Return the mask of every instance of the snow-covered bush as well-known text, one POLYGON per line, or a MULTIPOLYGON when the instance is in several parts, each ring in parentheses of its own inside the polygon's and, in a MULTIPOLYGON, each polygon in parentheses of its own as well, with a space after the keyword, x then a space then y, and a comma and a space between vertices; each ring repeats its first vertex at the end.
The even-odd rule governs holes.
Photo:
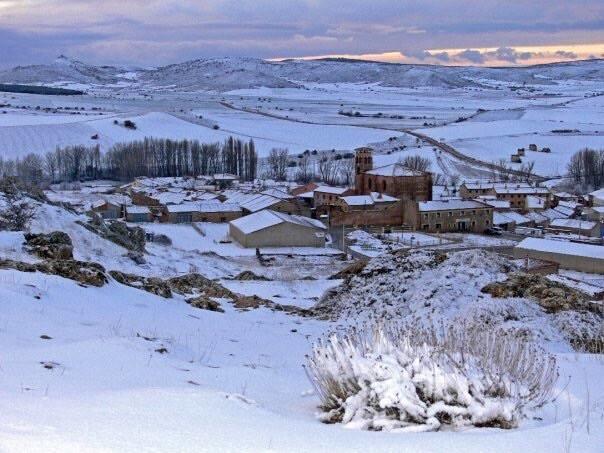
POLYGON ((459 326, 438 333, 433 330, 409 330, 396 323, 382 323, 327 336, 316 343, 305 368, 321 399, 321 419, 328 423, 340 422, 352 427, 373 430, 398 430, 413 431, 436 430, 444 426, 491 426, 505 428, 515 427, 527 409, 543 404, 548 398, 557 378, 556 360, 532 343, 497 330, 459 326))

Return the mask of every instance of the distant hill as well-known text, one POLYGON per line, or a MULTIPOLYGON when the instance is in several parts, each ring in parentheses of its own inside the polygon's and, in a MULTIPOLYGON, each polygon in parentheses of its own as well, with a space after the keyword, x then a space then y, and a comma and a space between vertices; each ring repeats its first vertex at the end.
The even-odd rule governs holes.
POLYGON ((62 56, 49 65, 20 66, 0 73, 0 82, 20 84, 69 82, 98 85, 109 85, 119 83, 136 83, 150 88, 159 87, 188 91, 202 90, 222 92, 232 90, 258 87, 283 88, 303 87, 306 83, 374 83, 390 87, 433 87, 447 89, 483 86, 493 81, 515 84, 550 85, 566 80, 597 81, 604 80, 604 60, 592 60, 523 67, 513 67, 499 68, 401 64, 364 61, 341 58, 330 58, 314 60, 296 60, 270 61, 254 58, 231 57, 198 59, 152 69, 132 71, 114 66, 94 66, 62 56))

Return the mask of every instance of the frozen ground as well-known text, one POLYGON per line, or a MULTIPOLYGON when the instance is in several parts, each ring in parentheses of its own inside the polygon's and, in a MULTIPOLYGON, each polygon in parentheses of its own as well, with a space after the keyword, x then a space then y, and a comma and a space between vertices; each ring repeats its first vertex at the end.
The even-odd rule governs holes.
MULTIPOLYGON (((2 270, 0 276, 0 341, 2 345, 0 393, 4 405, 0 415, 0 449, 4 451, 59 451, 63 452, 102 451, 399 451, 436 452, 445 449, 455 452, 515 451, 554 452, 597 452, 604 439, 602 426, 603 394, 600 378, 604 364, 597 356, 558 352, 561 377, 556 390, 558 402, 549 404, 515 430, 468 429, 461 432, 413 433, 374 433, 321 424, 316 418, 317 398, 301 367, 314 339, 333 327, 332 323, 261 309, 240 313, 224 302, 225 314, 191 308, 180 298, 166 299, 112 282, 101 288, 85 288, 59 277, 2 270)), ((284 283, 274 286, 252 282, 232 282, 233 288, 272 297, 287 291, 286 300, 308 302, 329 286, 312 286, 304 290, 284 283)))
POLYGON ((546 85, 527 85, 521 90, 509 83, 491 81, 481 86, 415 88, 388 86, 372 83, 305 82, 303 87, 237 89, 224 93, 143 87, 135 84, 95 87, 91 85, 88 95, 68 98, 17 94, 0 94, 0 103, 9 104, 0 115, 0 151, 3 157, 14 157, 30 152, 43 152, 71 144, 98 144, 105 150, 117 142, 144 138, 148 136, 197 139, 208 142, 221 141, 230 135, 255 141, 262 157, 273 147, 286 147, 294 155, 308 149, 350 151, 356 147, 370 144, 376 148, 376 165, 384 165, 416 153, 430 159, 432 171, 451 177, 458 175, 465 179, 489 179, 491 172, 421 144, 403 132, 411 128, 437 139, 442 139, 464 154, 488 162, 508 161, 518 147, 528 148, 529 143, 551 148, 550 154, 527 151, 524 163, 534 161, 537 173, 544 175, 564 175, 570 155, 584 147, 604 148, 603 96, 592 96, 602 90, 603 84, 595 79, 587 81, 568 80, 546 85), (132 119, 137 125, 137 130, 129 130, 112 122, 132 119), (572 132, 551 132, 565 129, 572 132))

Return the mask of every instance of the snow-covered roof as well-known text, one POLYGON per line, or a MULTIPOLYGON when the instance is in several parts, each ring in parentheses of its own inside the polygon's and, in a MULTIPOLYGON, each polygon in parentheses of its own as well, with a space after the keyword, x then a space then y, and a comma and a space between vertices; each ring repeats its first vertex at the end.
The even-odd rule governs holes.
POLYGON ((234 226, 245 234, 247 234, 262 230, 269 227, 283 223, 290 223, 321 230, 326 230, 326 226, 318 220, 296 215, 290 215, 270 210, 263 210, 232 221, 229 223, 234 226))
POLYGON ((216 201, 204 201, 199 203, 199 211, 208 213, 213 212, 241 212, 241 207, 236 203, 231 203, 227 202, 223 203, 216 201))
POLYGON ((268 195, 259 194, 251 197, 248 199, 240 203, 241 207, 246 210, 252 212, 262 211, 260 210, 266 209, 282 201, 281 199, 268 195))
POLYGON ((602 199, 604 199, 604 188, 602 188, 600 189, 589 193, 589 195, 595 198, 602 199))
POLYGON ((538 224, 544 223, 550 220, 550 219, 541 213, 536 211, 532 211, 527 213, 524 216, 538 224))
POLYGON ((546 239, 532 238, 526 238, 515 247, 518 249, 533 250, 537 251, 554 253, 582 257, 595 258, 604 260, 604 248, 603 246, 569 242, 567 241, 546 239))
POLYGON ((401 176, 421 176, 427 173, 421 171, 410 168, 406 166, 401 163, 395 163, 375 168, 366 172, 366 174, 382 176, 392 176, 396 177, 401 176))
POLYGON ((147 214, 151 213, 151 210, 146 206, 134 205, 126 207, 126 210, 128 214, 147 214))
POLYGON ((551 220, 568 218, 569 216, 564 214, 561 212, 554 209, 547 209, 542 212, 542 214, 551 220))
POLYGON ((297 195, 297 197, 302 198, 313 198, 314 196, 314 191, 308 191, 310 192, 305 192, 297 195))
POLYGON ((483 203, 473 200, 456 200, 451 199, 449 200, 437 200, 422 202, 418 202, 419 210, 420 212, 437 211, 453 210, 470 209, 476 209, 491 208, 483 203))
POLYGON ((526 201, 526 205, 527 209, 542 209, 545 207, 546 201, 544 198, 532 195, 528 195, 526 201))
POLYGON ((548 189, 543 187, 534 187, 523 185, 518 184, 518 185, 511 184, 511 185, 500 187, 495 187, 494 189, 497 194, 546 194, 550 193, 548 189))
POLYGON ((293 196, 284 191, 277 188, 270 188, 261 192, 261 194, 273 196, 273 197, 281 199, 291 199, 294 197, 293 196))
POLYGON ((381 203, 394 202, 398 201, 398 199, 385 194, 381 194, 376 192, 371 192, 371 195, 361 195, 345 196, 340 198, 348 205, 351 206, 358 206, 373 205, 377 203, 381 203))
POLYGON ((484 196, 485 197, 480 196, 482 197, 477 197, 477 201, 481 202, 492 207, 496 209, 510 209, 511 205, 510 206, 510 201, 506 200, 499 200, 494 197, 484 196))
POLYGON ((598 222, 579 220, 581 219, 555 219, 550 223, 550 227, 557 228, 567 228, 585 230, 591 230, 596 227, 597 223, 598 222))
POLYGON ((340 195, 344 193, 350 189, 348 188, 337 187, 329 186, 319 186, 313 191, 315 192, 326 193, 331 194, 340 195))
MULTIPOLYGON (((513 211, 506 211, 508 212, 498 214, 498 218, 504 217, 512 221, 518 225, 521 225, 529 223, 533 220, 517 212, 513 211)), ((494 224, 502 224, 495 221, 495 214, 494 217, 494 224)), ((501 222, 504 224, 510 222, 501 222)))
POLYGON ((213 179, 219 181, 234 181, 239 179, 239 177, 235 175, 226 173, 222 173, 224 174, 215 174, 213 175, 213 179))
POLYGON ((200 212, 199 205, 198 203, 186 203, 188 204, 172 205, 167 205, 166 208, 169 213, 173 213, 194 212, 200 212))

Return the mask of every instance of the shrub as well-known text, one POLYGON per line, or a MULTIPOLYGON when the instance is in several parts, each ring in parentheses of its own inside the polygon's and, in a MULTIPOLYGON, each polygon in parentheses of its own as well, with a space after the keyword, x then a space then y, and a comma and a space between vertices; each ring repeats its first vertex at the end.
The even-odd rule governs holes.
POLYGON ((129 129, 136 129, 136 125, 133 121, 129 120, 125 120, 123 124, 125 125, 123 126, 129 129))
POLYGON ((322 420, 327 423, 342 423, 362 429, 420 431, 436 430, 446 425, 457 427, 473 425, 506 428, 516 427, 525 410, 543 404, 548 398, 557 378, 556 360, 532 343, 492 329, 468 328, 464 326, 453 327, 440 334, 433 330, 406 330, 398 323, 367 325, 364 329, 351 328, 347 332, 333 334, 318 341, 314 346, 305 369, 321 400, 322 420))

